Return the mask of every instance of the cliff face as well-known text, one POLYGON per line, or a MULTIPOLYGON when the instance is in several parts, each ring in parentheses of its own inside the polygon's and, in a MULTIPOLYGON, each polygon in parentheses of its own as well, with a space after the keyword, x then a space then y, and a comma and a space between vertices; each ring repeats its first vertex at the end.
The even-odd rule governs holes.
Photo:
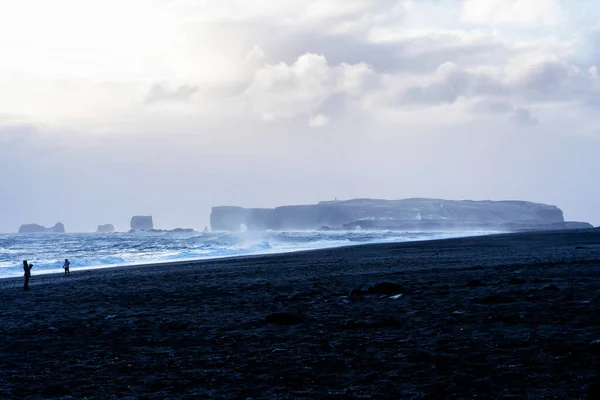
POLYGON ((153 220, 152 216, 133 216, 130 221, 130 226, 132 230, 152 230, 153 228, 153 220))
POLYGON ((238 207, 223 206, 221 207, 213 207, 210 217, 210 223, 213 230, 215 230, 215 227, 219 227, 218 230, 233 231, 237 231, 241 230, 241 224, 247 224, 247 220, 248 210, 238 207))
POLYGON ((65 229, 62 223, 58 222, 52 227, 47 228, 43 226, 36 224, 25 224, 20 226, 18 233, 65 233, 65 229))
POLYGON ((592 226, 585 223, 568 223, 564 221, 562 210, 555 206, 522 201, 476 201, 464 200, 419 199, 389 200, 359 199, 344 201, 333 201, 321 202, 315 205, 285 206, 269 209, 246 209, 239 207, 213 207, 211 215, 211 226, 213 230, 238 231, 243 224, 249 230, 294 230, 315 229, 328 227, 343 229, 402 230, 475 229, 513 230, 562 229, 592 226))
POLYGON ((98 225, 97 229, 97 233, 111 233, 115 231, 115 229, 114 225, 110 224, 105 224, 103 225, 98 225))

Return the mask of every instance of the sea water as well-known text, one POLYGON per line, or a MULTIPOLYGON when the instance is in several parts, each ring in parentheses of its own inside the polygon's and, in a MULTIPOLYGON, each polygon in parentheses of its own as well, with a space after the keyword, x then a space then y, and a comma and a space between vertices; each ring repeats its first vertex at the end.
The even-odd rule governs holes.
POLYGON ((487 231, 449 232, 335 231, 276 231, 254 232, 247 231, 234 233, 222 232, 168 233, 111 233, 107 234, 91 233, 56 234, 0 234, 0 278, 18 276, 22 275, 22 259, 34 264, 33 272, 37 274, 45 273, 62 272, 62 265, 67 257, 70 261, 71 273, 81 270, 94 268, 186 260, 206 259, 233 256, 278 253, 372 243, 399 242, 482 235, 492 233, 487 231))

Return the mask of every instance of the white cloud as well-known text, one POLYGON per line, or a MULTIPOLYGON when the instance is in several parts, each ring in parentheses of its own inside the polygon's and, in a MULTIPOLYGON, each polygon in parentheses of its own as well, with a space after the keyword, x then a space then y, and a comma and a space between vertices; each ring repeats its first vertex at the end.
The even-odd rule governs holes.
POLYGON ((511 120, 518 125, 525 126, 530 126, 537 125, 539 121, 532 114, 530 110, 524 109, 519 108, 514 111, 513 115, 510 116, 511 120))
POLYGON ((513 112, 514 110, 513 106, 505 100, 491 99, 486 99, 479 101, 475 102, 472 107, 472 111, 476 113, 482 113, 499 114, 513 112))
MULTIPOLYGON (((114 192, 85 183, 115 180, 115 187, 132 191, 131 208, 146 207, 148 199, 161 198, 154 194, 155 182, 144 187, 145 177, 152 176, 187 200, 207 199, 191 212, 204 215, 212 204, 245 199, 257 206, 317 200, 333 191, 354 195, 397 197, 423 194, 539 199, 558 203, 571 193, 588 191, 587 199, 599 198, 592 185, 578 184, 580 175, 600 169, 593 157, 572 157, 562 165, 573 174, 570 191, 557 186, 552 170, 557 165, 552 154, 585 153, 596 147, 600 128, 600 85, 596 22, 600 11, 596 1, 508 0, 438 0, 434 1, 322 0, 176 0, 83 2, 74 0, 0 2, 0 174, 8 196, 19 192, 27 177, 55 200, 57 188, 64 187, 63 175, 79 181, 74 185, 90 203, 82 202, 78 213, 62 210, 75 221, 83 220, 91 209, 103 208, 95 199, 114 192), (38 147, 26 166, 28 175, 9 175, 15 159, 34 144, 38 147), (306 135, 306 130, 326 126, 327 135, 306 135), (77 176, 64 167, 66 158, 80 167, 77 176), (159 153, 170 161, 158 166, 150 154, 159 153), (275 181, 288 189, 275 191, 262 182, 275 181), (460 177, 480 172, 478 183, 460 177), (349 169, 335 172, 334 163, 350 165, 349 169), (401 178, 403 185, 385 185, 401 178), (289 162, 289 170, 274 168, 289 162), (114 169, 105 160, 118 160, 114 169), (364 162, 353 163, 357 153, 364 162), (365 179, 376 174, 380 180, 365 179)), ((10 217, 13 225, 36 210, 61 211, 62 202, 20 205, 20 197, 11 200, 21 214, 10 217)))
POLYGON ((439 66, 430 84, 410 87, 402 94, 402 100, 408 103, 418 103, 427 104, 452 103, 462 96, 468 97, 492 95, 502 95, 506 89, 500 82, 485 74, 481 73, 473 73, 459 67, 455 63, 446 62, 439 66))
POLYGON ((309 119, 309 126, 312 127, 322 127, 327 126, 330 122, 330 118, 326 116, 321 114, 317 114, 309 119))
POLYGON ((251 61, 256 61, 261 60, 264 58, 265 54, 261 47, 257 45, 254 45, 252 49, 246 56, 246 60, 251 61))
POLYGON ((190 22, 231 23, 254 23, 267 24, 284 28, 316 28, 325 29, 331 32, 348 25, 349 21, 360 19, 366 14, 370 13, 373 8, 378 9, 379 0, 330 0, 326 1, 318 0, 292 0, 282 1, 260 0, 232 0, 227 2, 219 0, 177 0, 168 2, 168 9, 174 14, 190 22))
POLYGON ((173 27, 170 20, 149 2, 138 0, 119 1, 109 0, 98 2, 71 0, 58 0, 50 2, 35 0, 20 0, 15 2, 9 1, 0 2, 0 48, 2 52, 2 64, 0 70, 15 70, 43 76, 92 79, 99 76, 146 76, 158 73, 166 66, 164 56, 168 50, 173 27))
POLYGON ((563 11, 559 0, 465 0, 463 4, 462 18, 464 22, 478 24, 519 24, 523 25, 532 24, 543 24, 552 25, 558 23, 561 19, 563 11))
POLYGON ((361 96, 369 89, 377 84, 377 75, 366 64, 342 64, 335 66, 331 66, 323 55, 311 54, 303 54, 292 64, 281 63, 273 65, 267 65, 257 70, 251 83, 245 92, 245 98, 251 109, 260 115, 266 120, 271 120, 305 114, 311 114, 319 110, 326 100, 337 94, 341 94, 351 97, 361 96))
POLYGON ((145 101, 148 103, 173 102, 187 102, 191 101, 194 95, 198 90, 198 86, 182 85, 172 88, 163 83, 154 83, 146 96, 145 101))
POLYGON ((496 115, 507 116, 509 121, 518 126, 532 126, 537 125, 539 121, 530 110, 523 108, 512 106, 507 100, 491 99, 486 99, 476 102, 471 106, 471 111, 476 114, 486 114, 492 116, 496 115))
MULTIPOLYGON (((136 62, 114 58, 112 53, 103 56, 111 66, 102 72, 91 59, 85 68, 72 60, 54 69, 51 63, 12 61, 12 65, 26 81, 22 84, 0 70, 0 98, 10 98, 6 112, 37 115, 57 121, 64 117, 88 117, 106 120, 109 115, 141 112, 134 109, 137 99, 146 97, 147 102, 184 101, 196 109, 228 114, 232 109, 250 111, 268 121, 324 113, 332 115, 329 108, 334 107, 338 113, 357 108, 369 111, 364 117, 377 115, 379 107, 410 106, 413 113, 419 108, 444 103, 451 104, 462 98, 514 95, 533 102, 594 97, 589 88, 597 87, 594 69, 582 64, 578 72, 571 68, 572 46, 560 38, 505 35, 443 23, 438 17, 461 13, 472 22, 475 15, 483 16, 480 21, 504 21, 515 9, 520 23, 550 21, 559 6, 551 2, 530 6, 516 0, 464 2, 442 1, 434 7, 429 4, 406 1, 391 4, 372 0, 323 2, 309 1, 272 2, 264 0, 224 2, 213 0, 157 1, 153 3, 130 3, 119 16, 117 25, 124 29, 135 14, 149 28, 158 18, 160 29, 145 38, 137 34, 123 41, 123 56, 141 54, 136 62), (281 60, 282 48, 293 35, 305 35, 305 54, 288 53, 287 61, 281 60), (67 79, 49 75, 58 70, 69 72, 70 67, 82 69, 67 79), (160 36, 158 53, 146 52, 156 35, 160 36), (323 53, 311 52, 310 48, 329 41, 331 46, 322 46, 323 53), (103 72, 93 79, 78 74, 85 69, 88 74, 103 72), (44 74, 32 73, 31 66, 46 69, 44 74), (159 82, 178 82, 174 87, 159 82), (137 49, 135 41, 143 43, 137 49), (49 97, 53 105, 47 107, 49 97), (111 78, 113 72, 120 78, 111 78)), ((76 50, 88 43, 109 49, 113 39, 82 33, 81 42, 58 41, 56 50, 66 51, 70 57, 81 56, 76 50)), ((86 23, 90 13, 81 11, 79 3, 69 0, 61 0, 60 6, 82 15, 81 23, 86 23)), ((108 21, 121 4, 110 0, 99 14, 108 21)), ((40 32, 26 36, 33 40, 40 32)), ((25 13, 26 7, 16 9, 25 13)))

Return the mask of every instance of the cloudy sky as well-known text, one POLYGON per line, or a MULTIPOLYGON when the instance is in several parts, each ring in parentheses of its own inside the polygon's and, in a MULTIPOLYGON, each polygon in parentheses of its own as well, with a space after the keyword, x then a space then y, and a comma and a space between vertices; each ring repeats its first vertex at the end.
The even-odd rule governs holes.
POLYGON ((212 205, 270 206, 362 197, 390 198, 427 197, 454 199, 520 199, 559 205, 568 219, 600 223, 600 5, 590 0, 17 0, 0 0, 0 232, 16 231, 21 223, 53 224, 61 220, 70 231, 92 231, 99 223, 113 223, 119 229, 127 229, 132 214, 152 214, 158 228, 206 226, 212 205))

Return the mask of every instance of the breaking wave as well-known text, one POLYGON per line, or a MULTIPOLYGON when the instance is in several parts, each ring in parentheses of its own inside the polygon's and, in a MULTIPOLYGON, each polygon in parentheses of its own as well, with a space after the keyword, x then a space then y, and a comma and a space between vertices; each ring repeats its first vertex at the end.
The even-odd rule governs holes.
POLYGON ((331 232, 309 231, 276 231, 254 232, 247 231, 237 233, 215 232, 171 233, 49 234, 16 234, 0 235, 0 278, 22 275, 22 260, 26 259, 33 264, 35 273, 45 273, 60 272, 65 258, 71 260, 71 271, 101 267, 130 265, 181 260, 204 259, 243 255, 268 254, 327 248, 370 243, 399 242, 482 235, 495 232, 472 231, 468 232, 429 232, 335 231, 331 232))

